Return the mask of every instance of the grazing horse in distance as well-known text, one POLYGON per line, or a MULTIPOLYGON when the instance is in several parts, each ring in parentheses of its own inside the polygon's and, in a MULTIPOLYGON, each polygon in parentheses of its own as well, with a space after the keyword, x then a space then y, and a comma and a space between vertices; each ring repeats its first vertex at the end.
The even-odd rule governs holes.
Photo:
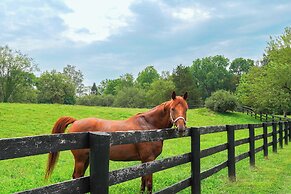
MULTIPOLYGON (((77 120, 71 117, 60 117, 52 129, 52 134, 60 133, 64 133, 68 125, 72 124, 68 131, 69 133, 80 132, 110 132, 136 130, 149 130, 154 129, 171 128, 174 124, 180 132, 184 131, 186 127, 186 112, 188 108, 186 100, 188 95, 187 92, 182 96, 177 96, 173 91, 171 100, 163 103, 144 113, 140 113, 125 120, 116 121, 93 118, 88 118, 77 120)), ((119 161, 140 161, 143 163, 149 162, 154 160, 162 153, 163 141, 156 141, 154 142, 145 142, 133 144, 119 145, 110 146, 110 160, 119 161)), ((79 149, 77 150, 71 150, 75 160, 75 165, 73 175, 73 179, 83 177, 89 164, 89 149, 79 149)), ((49 154, 47 168, 45 178, 47 179, 51 174, 57 161, 60 152, 54 152, 49 154)), ((152 174, 143 176, 141 180, 141 191, 144 192, 146 187, 149 193, 152 193, 152 174)))

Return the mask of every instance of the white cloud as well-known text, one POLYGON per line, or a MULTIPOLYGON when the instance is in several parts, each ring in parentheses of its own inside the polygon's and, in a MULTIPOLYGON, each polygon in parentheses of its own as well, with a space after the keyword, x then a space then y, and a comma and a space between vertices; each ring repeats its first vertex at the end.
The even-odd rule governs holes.
POLYGON ((128 21, 133 17, 133 13, 129 10, 129 6, 133 3, 134 0, 125 0, 121 1, 109 0, 104 1, 88 0, 87 1, 81 0, 66 0, 65 3, 72 11, 71 13, 63 14, 61 16, 65 23, 69 28, 68 30, 63 33, 63 37, 64 36, 74 41, 80 41, 88 43, 94 41, 106 40, 110 36, 116 33, 120 28, 128 25, 128 21), (88 33, 84 33, 84 30, 80 33, 80 29, 87 29, 88 33))

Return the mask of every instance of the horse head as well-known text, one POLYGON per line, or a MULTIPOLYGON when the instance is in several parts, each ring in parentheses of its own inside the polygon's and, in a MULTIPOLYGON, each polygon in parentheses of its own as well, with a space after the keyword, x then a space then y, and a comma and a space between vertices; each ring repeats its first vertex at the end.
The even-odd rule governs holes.
POLYGON ((183 96, 176 96, 176 94, 174 91, 172 94, 172 99, 170 105, 170 119, 173 125, 181 132, 185 130, 186 126, 186 114, 188 107, 186 100, 188 96, 188 95, 187 91, 183 96))

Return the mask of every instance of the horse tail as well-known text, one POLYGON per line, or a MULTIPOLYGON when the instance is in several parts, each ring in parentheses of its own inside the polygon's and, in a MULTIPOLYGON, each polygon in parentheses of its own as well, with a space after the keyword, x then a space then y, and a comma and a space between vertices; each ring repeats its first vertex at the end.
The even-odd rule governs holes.
MULTIPOLYGON (((64 133, 68 125, 73 123, 77 120, 71 117, 62 117, 58 119, 54 126, 52 130, 52 134, 64 133)), ((47 168, 46 169, 45 179, 47 180, 50 176, 51 175, 57 161, 59 156, 59 152, 50 152, 48 156, 47 168)))

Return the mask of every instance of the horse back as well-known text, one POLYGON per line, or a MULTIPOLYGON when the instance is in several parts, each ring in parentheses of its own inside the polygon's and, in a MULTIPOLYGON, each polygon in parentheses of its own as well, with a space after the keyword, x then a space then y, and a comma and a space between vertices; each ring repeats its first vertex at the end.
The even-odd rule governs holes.
POLYGON ((74 132, 94 132, 98 131, 103 132, 125 131, 134 130, 138 130, 142 129, 140 125, 138 123, 131 119, 125 120, 109 120, 94 118, 84 118, 86 119, 81 119, 74 122, 68 131, 71 133, 74 132))

